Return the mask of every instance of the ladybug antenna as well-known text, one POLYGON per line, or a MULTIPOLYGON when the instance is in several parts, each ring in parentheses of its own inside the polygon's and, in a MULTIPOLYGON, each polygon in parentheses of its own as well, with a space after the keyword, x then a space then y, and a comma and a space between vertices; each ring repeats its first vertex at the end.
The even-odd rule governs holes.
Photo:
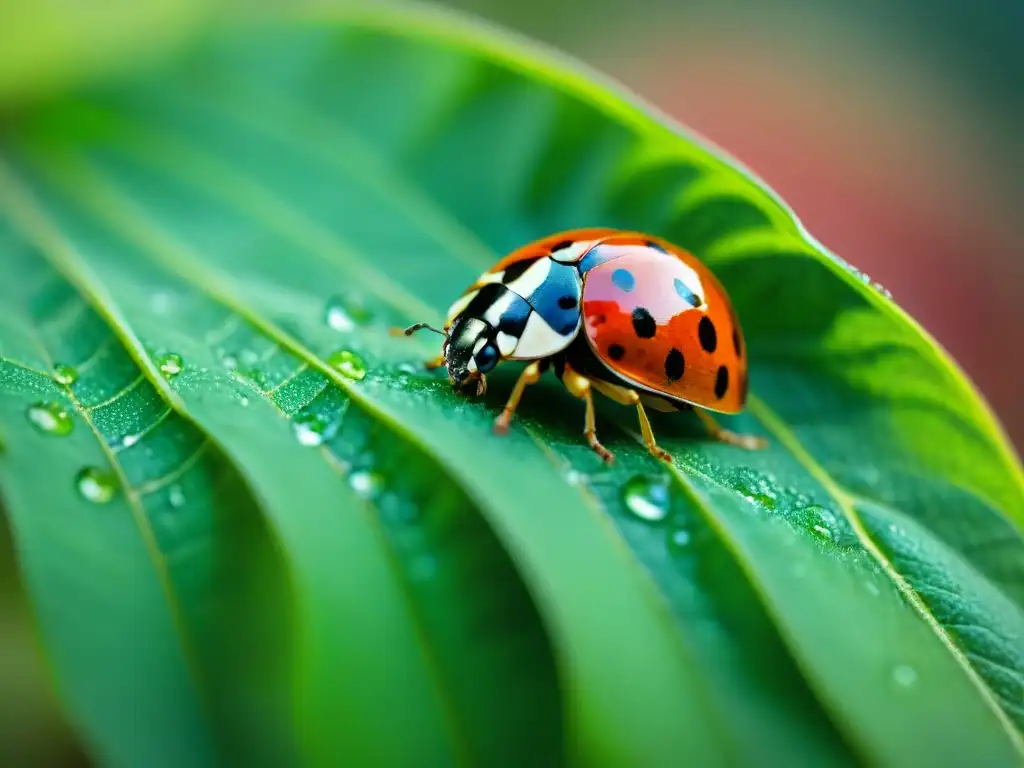
POLYGON ((402 332, 405 336, 409 336, 421 330, 425 329, 446 337, 447 338, 447 333, 434 327, 427 323, 417 323, 404 329, 402 332))

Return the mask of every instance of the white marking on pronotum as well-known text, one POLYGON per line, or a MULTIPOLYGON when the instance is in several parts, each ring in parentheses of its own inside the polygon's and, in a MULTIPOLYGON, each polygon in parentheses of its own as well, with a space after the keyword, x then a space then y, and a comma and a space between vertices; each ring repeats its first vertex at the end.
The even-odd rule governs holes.
POLYGON ((517 336, 500 331, 496 335, 496 341, 500 354, 504 357, 510 357, 515 350, 519 341, 517 336))
POLYGON ((499 297, 494 300, 482 315, 481 319, 493 328, 498 328, 502 316, 519 297, 506 289, 499 297))
POLYGON ((508 289, 524 298, 529 298, 544 282, 547 278, 551 267, 551 260, 542 257, 533 264, 521 275, 510 283, 505 284, 508 289))
POLYGON ((448 310, 447 319, 447 323, 451 323, 454 318, 466 309, 469 304, 477 294, 479 290, 474 290, 469 292, 455 301, 448 310))
POLYGON ((514 354, 511 359, 536 359, 550 356, 564 349, 571 341, 579 330, 580 320, 577 321, 576 328, 566 336, 558 333, 536 312, 531 312, 514 354))
POLYGON ((583 255, 598 241, 592 240, 578 241, 567 247, 551 253, 551 258, 562 263, 573 263, 580 260, 583 255))

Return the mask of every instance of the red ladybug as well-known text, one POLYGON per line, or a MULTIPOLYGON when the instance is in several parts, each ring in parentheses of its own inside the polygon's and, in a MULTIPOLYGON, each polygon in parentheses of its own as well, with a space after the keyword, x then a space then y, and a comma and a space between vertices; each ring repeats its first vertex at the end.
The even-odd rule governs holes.
POLYGON ((404 330, 407 335, 426 327, 445 336, 441 354, 426 364, 429 369, 445 366, 455 390, 477 396, 486 390, 485 374, 503 360, 529 360, 494 428, 505 433, 524 390, 550 366, 570 393, 586 402, 585 435, 590 447, 609 463, 614 457, 597 440, 592 394, 595 390, 619 403, 636 407, 645 444, 655 457, 671 459, 656 443, 643 406, 664 412, 694 408, 713 438, 750 449, 764 446, 763 439, 723 430, 705 410, 733 414, 743 411, 747 395, 747 355, 738 318, 725 291, 707 267, 690 254, 664 240, 640 233, 604 228, 589 228, 560 232, 515 250, 478 278, 450 308, 443 332, 421 323, 404 330))

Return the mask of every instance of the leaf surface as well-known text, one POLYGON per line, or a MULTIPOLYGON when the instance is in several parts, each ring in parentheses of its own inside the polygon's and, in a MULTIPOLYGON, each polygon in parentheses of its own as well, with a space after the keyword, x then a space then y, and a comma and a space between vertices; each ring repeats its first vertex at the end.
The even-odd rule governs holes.
MULTIPOLYGON (((20 283, 43 271, 91 313, 48 332, 57 346, 85 330, 106 335, 175 424, 207 439, 244 492, 245 522, 278 548, 295 609, 278 614, 292 632, 290 689, 269 673, 269 702, 295 701, 294 737, 314 763, 374 758, 401 765, 429 753, 445 763, 517 761, 607 763, 754 763, 770 753, 782 764, 949 762, 1011 765, 1024 754, 1023 475, 989 410, 948 358, 890 299, 818 244, 762 184, 682 130, 545 52, 431 10, 376 10, 225 30, 153 77, 39 107, 8 133, 0 189, 20 283), (463 399, 419 363, 437 352, 433 339, 395 339, 387 328, 420 320, 438 323, 451 300, 504 252, 556 230, 594 225, 622 226, 664 236, 704 258, 729 290, 747 333, 753 395, 748 411, 727 426, 768 437, 768 449, 752 453, 708 440, 690 415, 651 416, 659 443, 675 456, 671 467, 654 461, 642 446, 634 414, 610 403, 598 406, 598 432, 618 460, 605 468, 581 441, 582 406, 552 382, 529 388, 509 436, 490 431, 517 371, 498 369, 484 399, 463 399), (183 372, 164 381, 158 368, 169 352, 182 356, 183 372)), ((35 309, 4 312, 4 441, 9 444, 30 397, 59 394, 76 415, 71 439, 48 438, 64 460, 44 467, 65 480, 44 492, 69 494, 68 478, 124 432, 83 435, 86 412, 47 376, 54 364, 26 341, 49 321, 35 309)), ((194 609, 212 590, 161 590, 152 563, 125 548, 125 562, 92 552, 107 567, 140 569, 154 582, 144 603, 166 626, 154 665, 179 685, 175 601, 194 609)), ((70 701, 90 690, 61 617, 40 612, 43 633, 70 701)), ((30 536, 38 480, 18 472, 36 453, 4 466, 4 488, 22 547, 30 536)), ((220 730, 196 688, 166 696, 193 748, 204 750, 220 730)), ((37 604, 62 604, 46 555, 31 583, 37 604)), ((111 404, 119 425, 146 411, 124 399, 111 404)), ((92 720, 79 726, 120 751, 116 736, 92 720)), ((192 677, 217 689, 215 670, 199 665, 192 677)), ((140 617, 119 599, 113 608, 129 626, 140 617)), ((53 531, 41 533, 41 553, 62 545, 53 531)), ((115 380, 113 362, 96 364, 97 375, 115 380)))

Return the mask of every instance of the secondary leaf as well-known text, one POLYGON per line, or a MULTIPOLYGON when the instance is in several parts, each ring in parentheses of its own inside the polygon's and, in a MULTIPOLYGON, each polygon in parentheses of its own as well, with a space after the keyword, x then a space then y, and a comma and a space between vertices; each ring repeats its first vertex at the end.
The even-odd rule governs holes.
MULTIPOLYGON (((769 752, 783 762, 903 764, 924 761, 1015 764, 1022 753, 1024 483, 1019 464, 987 409, 954 365, 889 299, 821 247, 760 183, 680 130, 546 54, 435 11, 375 9, 219 31, 190 55, 149 78, 37 107, 8 133, 0 205, 18 238, 44 254, 153 382, 163 355, 180 354, 184 370, 158 393, 193 428, 209 436, 246 485, 252 519, 265 518, 283 553, 295 597, 296 731, 307 759, 319 763, 366 759, 403 765, 429 754, 444 762, 516 761, 607 763, 753 763, 769 752), (588 225, 634 227, 667 237, 706 260, 732 295, 748 336, 753 398, 734 428, 768 436, 769 449, 754 454, 708 441, 687 416, 653 418, 658 441, 676 457, 672 468, 654 462, 639 442, 633 413, 602 404, 598 428, 618 462, 603 468, 581 440, 581 404, 549 384, 528 391, 511 436, 496 438, 489 429, 515 371, 495 375, 485 399, 467 402, 418 365, 434 346, 387 335, 389 325, 439 319, 456 295, 503 252, 555 230, 588 225)), ((33 314, 4 330, 4 357, 27 359, 20 340, 33 314)), ((68 467, 87 447, 66 441, 68 467)), ((198 735, 216 723, 193 712, 198 735)))

